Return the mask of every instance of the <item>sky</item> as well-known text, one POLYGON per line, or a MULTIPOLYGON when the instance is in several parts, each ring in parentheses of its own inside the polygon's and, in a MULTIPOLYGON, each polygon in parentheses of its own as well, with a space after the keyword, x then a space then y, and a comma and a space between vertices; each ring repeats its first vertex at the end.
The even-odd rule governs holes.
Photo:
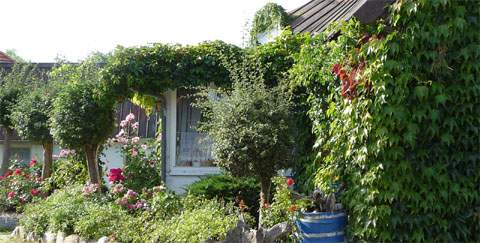
POLYGON ((167 43, 193 44, 207 40, 222 40, 229 43, 240 45, 245 34, 247 20, 252 19, 255 12, 268 2, 276 2, 289 11, 309 1, 306 0, 193 0, 43 0, 0 0, 0 15, 3 21, 0 25, 0 50, 14 49, 20 57, 33 62, 50 62, 60 57, 70 61, 79 61, 95 51, 110 52, 118 45, 127 46, 143 45, 156 42, 167 43))

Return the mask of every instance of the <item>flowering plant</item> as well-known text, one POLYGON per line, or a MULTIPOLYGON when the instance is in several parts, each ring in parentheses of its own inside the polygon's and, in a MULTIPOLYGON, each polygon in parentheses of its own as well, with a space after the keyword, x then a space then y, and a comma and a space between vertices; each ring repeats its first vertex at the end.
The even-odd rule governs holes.
POLYGON ((0 211, 22 211, 25 204, 36 200, 43 196, 41 189, 42 184, 41 175, 41 169, 36 160, 32 160, 27 164, 23 163, 20 161, 12 161, 12 165, 6 173, 2 176, 0 176, 0 211))
POLYGON ((121 144, 121 152, 125 160, 125 165, 123 169, 116 169, 110 170, 109 179, 115 181, 124 183, 126 187, 135 190, 140 191, 144 188, 150 188, 161 184, 160 161, 160 157, 154 152, 149 143, 143 143, 138 135, 139 124, 135 119, 135 114, 130 113, 120 123, 120 131, 115 137, 109 141, 110 146, 117 144, 121 144))

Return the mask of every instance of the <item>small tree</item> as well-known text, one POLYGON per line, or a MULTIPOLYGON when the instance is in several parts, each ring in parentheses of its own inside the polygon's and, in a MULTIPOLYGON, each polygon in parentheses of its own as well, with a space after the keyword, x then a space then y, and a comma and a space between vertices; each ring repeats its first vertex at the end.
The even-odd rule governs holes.
POLYGON ((112 134, 114 126, 114 100, 107 94, 100 89, 100 68, 96 58, 90 58, 78 66, 64 65, 54 71, 54 75, 63 78, 69 82, 62 89, 54 100, 51 121, 53 137, 57 140, 64 146, 75 149, 83 149, 86 154, 87 164, 91 183, 100 184, 102 182, 100 174, 97 155, 99 147, 104 144, 108 136, 112 134))
POLYGON ((255 60, 248 60, 238 67, 230 66, 234 82, 232 92, 220 92, 220 98, 212 96, 210 91, 203 94, 204 98, 197 104, 204 111, 205 119, 199 128, 207 133, 214 142, 213 151, 218 165, 230 172, 235 176, 247 176, 252 175, 257 177, 261 184, 260 203, 261 208, 270 202, 270 195, 271 179, 280 169, 287 168, 294 159, 294 144, 291 107, 288 94, 277 88, 267 88, 263 81, 263 67, 255 60))
POLYGON ((52 85, 46 85, 41 83, 32 87, 32 90, 30 90, 21 97, 19 102, 13 109, 11 119, 16 131, 24 139, 41 143, 44 149, 43 160, 42 178, 47 178, 51 175, 52 167, 53 139, 50 130, 49 118, 52 110, 52 99, 54 92, 52 85))
POLYGON ((0 124, 4 129, 4 145, 3 156, 0 168, 0 174, 3 174, 8 168, 11 154, 10 139, 14 133, 14 127, 11 120, 11 114, 14 108, 17 104, 28 83, 38 80, 39 76, 35 66, 30 64, 22 63, 18 63, 13 66, 11 70, 1 70, 0 75, 0 124))

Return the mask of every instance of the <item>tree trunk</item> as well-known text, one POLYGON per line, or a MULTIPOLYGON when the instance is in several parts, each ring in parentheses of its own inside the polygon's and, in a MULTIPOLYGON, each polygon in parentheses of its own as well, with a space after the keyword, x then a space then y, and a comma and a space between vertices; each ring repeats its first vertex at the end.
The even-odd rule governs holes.
POLYGON ((88 173, 89 171, 90 182, 94 184, 98 184, 101 185, 102 183, 101 184, 102 181, 100 176, 98 163, 97 156, 98 145, 86 145, 85 148, 86 157, 87 161, 88 173))
POLYGON ((265 206, 269 206, 270 198, 270 192, 271 182, 271 178, 261 178, 260 204, 259 221, 259 228, 261 228, 263 219, 262 210, 265 206))
POLYGON ((2 162, 0 166, 0 175, 3 175, 8 169, 10 164, 11 150, 11 142, 10 140, 13 135, 13 130, 8 128, 4 128, 4 141, 3 146, 4 144, 3 151, 3 155, 2 162))
POLYGON ((52 172, 52 164, 53 158, 52 160, 53 152, 53 143, 54 142, 50 141, 43 144, 44 151, 43 154, 43 160, 42 175, 42 179, 45 179, 51 176, 52 172))

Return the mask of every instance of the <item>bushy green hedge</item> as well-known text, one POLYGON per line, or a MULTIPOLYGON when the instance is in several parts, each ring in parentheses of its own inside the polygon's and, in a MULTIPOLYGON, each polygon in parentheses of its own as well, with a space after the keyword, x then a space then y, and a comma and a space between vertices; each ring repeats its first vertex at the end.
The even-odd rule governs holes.
POLYGON ((258 181, 252 177, 237 178, 224 174, 214 175, 208 176, 194 183, 190 184, 187 188, 188 194, 196 196, 202 196, 211 199, 215 198, 224 200, 227 202, 234 202, 238 204, 240 200, 244 200, 245 205, 250 208, 249 209, 250 214, 254 215, 258 215, 258 205, 260 189, 258 181))
POLYGON ((130 210, 117 204, 112 195, 97 193, 85 195, 85 187, 79 186, 73 186, 69 188, 58 190, 45 200, 34 203, 28 205, 20 221, 25 230, 40 235, 48 231, 53 232, 61 231, 67 234, 77 234, 86 239, 96 240, 103 236, 121 242, 203 242, 208 239, 221 239, 225 237, 227 231, 234 227, 238 219, 235 209, 232 204, 226 204, 222 202, 191 196, 181 198, 163 190, 141 194, 140 198, 145 198, 145 208, 134 210, 130 210))
POLYGON ((357 240, 378 241, 479 241, 480 224, 478 210, 480 203, 479 183, 480 179, 479 135, 480 121, 480 47, 479 43, 480 11, 478 4, 471 1, 420 1, 407 0, 396 2, 393 6, 388 27, 379 22, 369 27, 352 21, 340 28, 340 36, 331 42, 326 35, 319 35, 303 49, 293 71, 295 80, 309 89, 311 105, 310 115, 313 120, 322 164, 317 176, 317 183, 326 190, 333 180, 346 181, 346 190, 343 202, 349 211, 349 235, 357 240))

